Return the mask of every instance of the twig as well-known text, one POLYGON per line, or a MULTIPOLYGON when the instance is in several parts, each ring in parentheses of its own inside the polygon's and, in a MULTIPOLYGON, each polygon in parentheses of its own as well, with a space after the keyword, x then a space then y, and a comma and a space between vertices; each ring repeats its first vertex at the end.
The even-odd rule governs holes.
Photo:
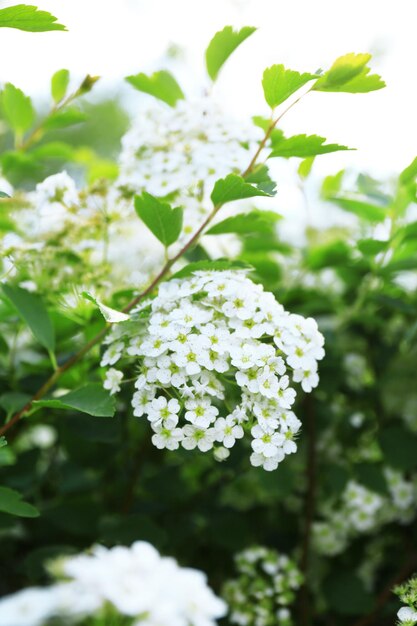
POLYGON ((316 506, 316 475, 317 471, 316 466, 316 427, 314 407, 311 397, 307 395, 304 400, 307 430, 307 463, 306 467, 307 485, 304 510, 305 518, 305 523, 300 568, 304 576, 304 581, 299 593, 299 602, 301 623, 307 626, 311 623, 309 592, 308 585, 308 574, 310 558, 312 524, 314 519, 316 506))

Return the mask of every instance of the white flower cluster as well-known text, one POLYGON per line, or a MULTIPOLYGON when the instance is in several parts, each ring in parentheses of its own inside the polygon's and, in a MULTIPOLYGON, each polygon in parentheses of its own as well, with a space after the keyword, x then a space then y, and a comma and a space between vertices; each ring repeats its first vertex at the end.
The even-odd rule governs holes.
POLYGON ((417 576, 414 576, 404 583, 394 588, 394 592, 406 606, 404 606, 397 612, 398 622, 399 626, 415 626, 417 623, 417 576))
POLYGON ((49 177, 37 185, 36 190, 18 198, 23 206, 17 208, 11 216, 16 224, 16 232, 6 234, 0 241, 0 250, 4 266, 3 271, 22 277, 26 283, 29 276, 34 290, 40 289, 51 295, 56 291, 69 308, 77 307, 77 299, 71 294, 87 290, 109 293, 124 286, 129 287, 133 284, 139 286, 147 284, 164 260, 162 247, 135 214, 132 202, 125 201, 114 187, 105 184, 77 190, 75 182, 65 171, 49 177), (67 294, 63 289, 63 283, 67 289, 67 294))
POLYGON ((285 456, 296 451, 295 437, 301 424, 291 409, 297 393, 290 385, 291 379, 300 384, 307 393, 318 384, 317 361, 324 356, 323 337, 318 330, 315 320, 288 313, 273 295, 248 279, 245 271, 229 271, 198 271, 191 277, 170 280, 161 285, 157 296, 149 305, 149 317, 135 324, 134 319, 118 325, 102 358, 101 366, 113 366, 124 354, 134 358, 140 372, 135 384, 136 390, 132 403, 136 417, 146 415, 154 432, 152 440, 156 447, 174 450, 181 446, 189 451, 195 448, 205 452, 220 444, 227 451, 249 430, 252 436, 251 465, 274 471, 285 456))
POLYGON ((314 523, 313 528, 315 543, 318 551, 324 554, 331 555, 339 554, 346 548, 350 539, 360 534, 374 531, 383 525, 395 521, 402 523, 409 523, 417 514, 417 486, 415 478, 409 481, 405 480, 400 472, 391 468, 385 468, 384 473, 388 491, 388 495, 382 495, 371 490, 352 480, 347 485, 342 495, 340 507, 325 512, 326 521, 314 523))
POLYGON ((295 592, 301 585, 303 578, 295 563, 285 555, 280 555, 277 551, 258 546, 246 550, 236 556, 236 564, 239 576, 225 584, 223 594, 229 606, 230 612, 229 622, 242 626, 290 626, 293 622, 289 608, 295 598, 295 592))
POLYGON ((248 143, 254 143, 259 137, 259 129, 250 124, 243 124, 234 117, 227 114, 211 99, 204 98, 196 101, 180 100, 175 107, 169 107, 160 103, 153 103, 151 108, 146 110, 123 138, 120 159, 120 175, 117 186, 137 192, 143 190, 157 196, 163 196, 181 190, 184 196, 187 192, 200 196, 204 186, 210 190, 216 180, 230 173, 243 171, 247 166, 251 152, 248 148, 248 143))
POLYGON ((132 626, 213 626, 216 619, 225 616, 227 606, 220 598, 216 597, 207 584, 205 575, 197 570, 179 567, 175 559, 162 557, 150 543, 138 541, 130 547, 117 547, 110 549, 100 546, 93 547, 90 553, 62 559, 54 564, 53 569, 58 571, 65 580, 44 588, 30 588, 0 600, 0 626, 42 626, 55 617, 72 624, 83 622, 87 616, 96 616, 103 619, 101 623, 116 622, 115 616, 126 616, 132 626))

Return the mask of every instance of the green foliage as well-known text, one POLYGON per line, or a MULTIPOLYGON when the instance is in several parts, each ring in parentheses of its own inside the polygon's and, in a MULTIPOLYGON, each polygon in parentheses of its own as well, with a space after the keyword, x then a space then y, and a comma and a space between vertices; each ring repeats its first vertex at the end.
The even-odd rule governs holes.
POLYGON ((42 32, 58 30, 65 31, 66 27, 58 23, 56 17, 45 11, 40 10, 35 6, 20 4, 0 9, 0 27, 5 27, 18 29, 23 31, 34 32, 42 32))
POLYGON ((386 212, 384 208, 364 201, 351 198, 343 197, 333 196, 328 198, 328 199, 336 204, 345 211, 356 214, 359 217, 367 221, 376 223, 384 221, 386 217, 386 212))
POLYGON ((21 90, 10 83, 6 83, 2 92, 2 104, 7 121, 18 136, 23 135, 32 125, 35 118, 35 114, 30 97, 26 96, 21 90))
POLYGON ((179 100, 184 99, 183 91, 171 73, 165 70, 161 70, 156 72, 149 76, 143 73, 126 77, 126 81, 138 90, 153 96, 158 99, 173 107, 179 100))
POLYGON ((35 338, 49 351, 53 352, 55 347, 55 337, 53 325, 46 308, 42 300, 39 296, 19 287, 6 284, 2 284, 2 288, 3 292, 13 305, 32 332, 35 338))
POLYGON ((183 209, 179 207, 172 208, 169 204, 162 202, 150 194, 143 192, 141 196, 135 196, 135 209, 137 214, 160 242, 166 247, 174 243, 178 238, 181 232, 183 217, 183 209))
POLYGON ((238 46, 242 43, 252 34, 257 30, 253 27, 244 27, 237 31, 233 30, 232 26, 226 26, 220 31, 216 33, 207 48, 205 57, 207 70, 210 77, 214 82, 217 77, 221 68, 225 62, 238 46))
POLYGON ((297 171, 299 176, 303 180, 307 178, 311 172, 314 163, 315 157, 311 156, 304 159, 300 163, 297 171))
POLYGON ((281 218, 280 214, 270 211, 263 211, 257 210, 247 213, 243 213, 227 218, 209 229, 206 233, 214 235, 229 233, 234 233, 242 235, 249 235, 255 233, 269 233, 271 229, 271 226, 275 225, 281 218))
POLYGON ((303 86, 310 81, 318 77, 316 74, 304 73, 302 74, 296 71, 286 69, 282 64, 272 66, 264 71, 262 83, 266 102, 273 109, 282 103, 303 86))
POLYGON ((266 192, 256 186, 246 182, 241 176, 234 174, 230 174, 223 179, 216 181, 210 197, 215 207, 219 207, 229 202, 259 196, 270 196, 274 194, 271 192, 266 192))
POLYGON ((66 69, 61 69, 54 74, 51 79, 51 92, 53 100, 56 104, 60 102, 65 96, 69 85, 70 75, 69 71, 66 69))
POLYGON ((312 135, 308 136, 304 134, 294 136, 286 138, 283 135, 275 134, 272 145, 272 151, 269 157, 282 157, 286 158, 295 157, 306 158, 338 151, 350 150, 347 146, 335 144, 325 144, 326 139, 316 135, 312 135))
MULTIPOLYGON (((217 591, 232 576, 234 554, 259 542, 303 565, 306 585, 290 608, 294 624, 349 626, 362 620, 387 625, 395 622, 396 602, 386 604, 379 613, 379 597, 409 562, 416 544, 416 513, 415 487, 417 476, 417 438, 415 374, 417 367, 417 298, 414 282, 417 248, 415 159, 394 180, 377 181, 364 172, 353 181, 352 172, 333 172, 323 180, 319 199, 311 170, 316 155, 348 149, 313 135, 287 137, 274 128, 265 149, 282 158, 296 156, 304 161, 285 164, 285 170, 297 174, 294 193, 305 196, 313 224, 316 210, 323 212, 322 228, 292 223, 299 229, 295 244, 276 210, 289 211, 280 197, 274 201, 275 180, 263 161, 266 150, 244 176, 219 174, 182 186, 163 197, 153 196, 117 177, 120 141, 131 122, 118 101, 84 102, 77 100, 95 84, 89 76, 71 93, 66 70, 59 70, 51 80, 52 110, 35 116, 26 96, 12 86, 8 98, 19 103, 4 109, 2 173, 14 186, 13 194, 0 193, 0 239, 3 288, 0 303, 0 464, 3 486, 0 490, 0 574, 2 594, 45 582, 43 560, 97 543, 124 545, 143 538, 187 565, 204 569, 217 591), (296 440, 298 449, 270 473, 247 464, 251 441, 238 441, 227 460, 220 463, 207 453, 156 449, 146 419, 134 417, 131 401, 142 360, 126 365, 116 352, 111 367, 125 374, 116 401, 103 386, 100 359, 105 331, 124 342, 124 328, 140 339, 157 287, 139 299, 166 262, 166 253, 158 244, 148 248, 133 210, 166 248, 180 238, 193 243, 164 279, 188 277, 198 271, 245 270, 291 313, 314 317, 325 336, 326 355, 319 367, 320 385, 308 398, 300 391, 292 408, 303 424, 296 440), (81 190, 66 208, 52 201, 46 221, 31 205, 35 183, 65 169, 73 176, 81 190), (354 480, 369 496, 350 515, 346 504, 346 490, 354 480), (334 552, 321 549, 316 528, 330 520, 327 535, 335 534, 334 552), (200 239, 192 237, 211 212, 217 216, 200 239), (16 416, 41 388, 47 390, 15 424, 16 416), (378 511, 368 527, 362 518, 376 498, 378 511), (341 227, 339 208, 357 216, 341 227), (137 313, 123 314, 132 301, 138 304, 137 313), (238 203, 221 211, 221 205, 245 199, 244 210, 238 203), (388 227, 384 241, 378 240, 380 225, 388 227), (84 230, 84 216, 94 216, 84 230), (48 231, 38 241, 36 229, 48 231)), ((347 56, 317 79, 275 66, 265 73, 271 107, 309 84, 321 91, 363 91, 379 84, 368 68, 369 55, 347 56)), ((174 106, 183 91, 157 74, 138 80, 144 90, 174 106)), ((212 372, 225 387, 225 403, 216 395, 211 402, 225 417, 240 391, 226 372, 212 372)), ((215 79, 226 56, 228 29, 213 39, 218 49, 211 72, 215 79)), ((254 157, 250 140, 234 136, 234 148, 241 142, 244 165, 254 157)), ((204 308, 205 292, 189 296, 193 303, 204 308)), ((145 162, 143 155, 151 146, 139 146, 138 173, 145 162)), ((173 151, 189 145, 180 130, 173 151)), ((272 122, 258 117, 255 121, 265 132, 272 122)), ((241 321, 250 335, 252 319, 241 321)), ((191 164, 196 155, 193 148, 187 155, 191 164)), ((264 606, 261 600, 250 605, 257 610, 264 606)), ((254 416, 247 410, 249 429, 254 416)), ((175 397, 183 408, 185 397, 175 397)))
POLYGON ((399 182, 404 185, 411 183, 416 179, 417 175, 417 156, 409 166, 408 166, 400 173, 399 178, 399 182))
POLYGON ((39 511, 32 505, 22 500, 22 497, 20 493, 12 489, 6 487, 0 486, 0 512, 1 512, 20 517, 34 518, 39 516, 39 511))
POLYGON ((317 91, 359 93, 365 93, 383 88, 386 85, 379 75, 373 74, 369 74, 370 70, 368 64, 372 55, 368 54, 358 54, 350 53, 336 59, 330 69, 321 76, 314 85, 313 89, 317 91))
POLYGON ((50 131, 56 130, 69 127, 83 122, 87 119, 86 114, 81 111, 75 107, 70 107, 64 110, 59 110, 52 113, 45 122, 44 125, 45 130, 50 131))
POLYGON ((249 264, 242 261, 233 261, 226 259, 217 259, 219 260, 198 261, 189 263, 185 267, 174 274, 171 278, 183 278, 189 276, 198 271, 214 271, 240 269, 252 269, 249 264))
POLYGON ((115 412, 115 399, 106 392, 100 384, 90 383, 82 387, 68 393, 56 399, 51 399, 41 400, 34 402, 35 408, 45 408, 58 409, 75 410, 96 417, 113 417, 115 412))

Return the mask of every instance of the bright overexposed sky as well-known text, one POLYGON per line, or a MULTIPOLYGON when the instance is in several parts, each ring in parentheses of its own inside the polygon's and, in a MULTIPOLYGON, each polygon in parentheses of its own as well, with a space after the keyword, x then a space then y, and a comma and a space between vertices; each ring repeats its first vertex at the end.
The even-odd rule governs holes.
MULTIPOLYGON (((37 97, 48 91, 51 73, 65 66, 79 77, 87 73, 102 76, 97 92, 120 90, 128 95, 130 87, 123 87, 123 76, 141 71, 153 71, 167 66, 166 52, 170 44, 180 45, 185 55, 179 60, 168 60, 169 67, 178 77, 186 92, 195 94, 206 86, 203 60, 205 47, 215 31, 228 24, 235 26, 254 25, 259 30, 243 44, 222 71, 215 89, 217 97, 238 116, 268 113, 262 97, 261 78, 264 68, 274 63, 283 63, 289 68, 304 71, 326 69, 336 57, 348 52, 371 52, 374 56, 371 67, 387 81, 387 88, 370 94, 311 94, 287 115, 283 127, 287 134, 304 132, 322 135, 330 141, 358 148, 353 152, 343 152, 317 158, 315 166, 316 175, 325 175, 347 166, 357 170, 366 170, 375 176, 387 176, 402 169, 417 155, 417 95, 416 78, 417 38, 415 34, 417 3, 413 0, 349 0, 342 2, 330 0, 129 0, 36 0, 36 5, 55 14, 70 31, 35 34, 2 28, 0 34, 0 82, 10 81, 37 97)), ((7 0, 0 3, 0 7, 17 3, 7 0)))

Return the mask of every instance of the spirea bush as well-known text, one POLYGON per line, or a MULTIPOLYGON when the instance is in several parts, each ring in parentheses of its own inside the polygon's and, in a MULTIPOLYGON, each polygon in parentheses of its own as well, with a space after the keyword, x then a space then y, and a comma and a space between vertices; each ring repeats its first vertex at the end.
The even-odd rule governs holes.
MULTIPOLYGON (((139 106, 130 117, 114 94, 91 99, 98 77, 77 78, 61 68, 51 78, 49 111, 39 106, 15 84, 1 85, 0 105, 0 624, 7 626, 210 626, 215 623, 254 626, 383 626, 416 623, 415 583, 406 581, 417 569, 417 402, 416 159, 384 182, 354 170, 333 172, 330 154, 349 148, 316 135, 299 134, 285 135, 286 113, 313 96, 344 128, 337 99, 352 98, 351 114, 359 119, 361 97, 373 99, 377 111, 385 82, 371 70, 369 53, 347 53, 322 70, 299 72, 278 63, 266 69, 261 80, 265 101, 252 119, 241 119, 239 101, 252 86, 236 80, 236 105, 227 111, 215 91, 226 61, 240 45, 256 47, 255 29, 226 27, 214 35, 205 52, 207 77, 196 79, 191 100, 172 74, 164 69, 125 77, 139 106), (313 221, 298 223, 296 237, 288 237, 280 189, 292 185, 313 221), (315 159, 328 163, 328 175, 318 181, 315 159), (284 158, 289 167, 275 167, 284 158)), ((0 8, 0 26, 36 31, 65 29, 53 16, 28 5, 0 8)), ((228 79, 235 80, 231 59, 228 79)))

